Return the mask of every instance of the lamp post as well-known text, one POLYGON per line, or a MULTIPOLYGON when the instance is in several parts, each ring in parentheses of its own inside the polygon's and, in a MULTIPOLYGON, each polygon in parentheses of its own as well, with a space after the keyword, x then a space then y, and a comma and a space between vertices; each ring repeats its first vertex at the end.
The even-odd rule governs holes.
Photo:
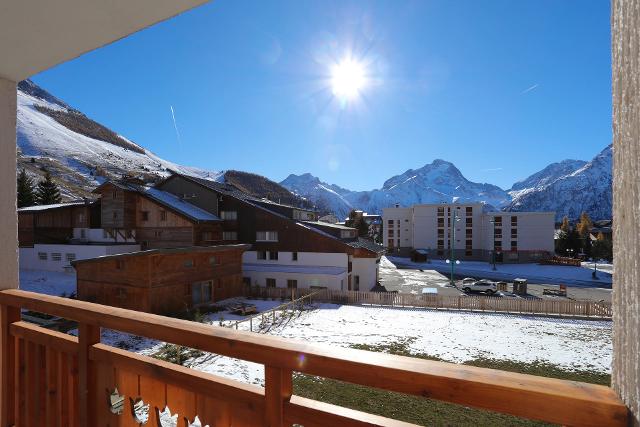
POLYGON ((593 279, 597 279, 597 258, 595 253, 594 252, 594 240, 591 240, 590 238, 591 249, 591 253, 594 264, 594 270, 592 273, 592 277, 593 279))
POLYGON ((492 257, 493 271, 497 270, 496 269, 496 262, 495 235, 495 230, 496 224, 495 217, 493 217, 490 221, 490 222, 493 226, 492 243, 492 257))

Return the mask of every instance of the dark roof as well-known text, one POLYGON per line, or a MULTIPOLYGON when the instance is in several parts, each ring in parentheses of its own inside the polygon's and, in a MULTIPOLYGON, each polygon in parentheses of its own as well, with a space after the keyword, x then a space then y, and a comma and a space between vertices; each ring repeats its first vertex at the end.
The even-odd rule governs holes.
POLYGON ((80 200, 78 201, 73 201, 62 203, 46 205, 37 205, 26 207, 18 208, 17 211, 20 212, 33 212, 72 207, 85 205, 89 206, 96 201, 90 201, 80 200))
POLYGON ((175 248, 165 248, 153 249, 109 255, 100 256, 95 258, 84 259, 71 261, 71 265, 76 266, 74 265, 98 260, 102 261, 104 260, 115 259, 162 254, 190 253, 197 252, 211 253, 234 249, 248 250, 251 246, 250 244, 229 244, 225 245, 205 246, 198 246, 175 248))
POLYGON ((113 185, 126 191, 130 191, 138 193, 171 210, 196 222, 207 222, 220 221, 220 218, 213 214, 187 202, 174 194, 152 187, 120 181, 107 181, 96 189, 95 192, 104 185, 109 184, 113 185))
POLYGON ((364 238, 360 237, 355 241, 349 241, 345 243, 352 247, 356 248, 360 248, 364 249, 380 254, 386 252, 383 246, 376 243, 371 240, 364 238))

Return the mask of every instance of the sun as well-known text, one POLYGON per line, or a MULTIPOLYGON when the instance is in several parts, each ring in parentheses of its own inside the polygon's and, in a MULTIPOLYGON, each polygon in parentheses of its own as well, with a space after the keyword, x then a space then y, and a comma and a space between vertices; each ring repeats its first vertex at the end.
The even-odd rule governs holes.
POLYGON ((333 94, 342 100, 347 101, 357 98, 366 84, 365 66, 357 61, 350 58, 346 58, 334 65, 331 70, 331 83, 333 94))

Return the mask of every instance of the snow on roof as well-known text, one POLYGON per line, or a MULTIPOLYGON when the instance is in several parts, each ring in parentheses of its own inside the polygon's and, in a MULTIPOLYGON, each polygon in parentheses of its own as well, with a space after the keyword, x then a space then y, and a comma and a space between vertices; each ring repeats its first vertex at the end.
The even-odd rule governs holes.
POLYGON ((426 250, 422 249, 416 249, 415 252, 416 252, 423 255, 428 255, 428 252, 426 250))
POLYGON ((338 229, 343 230, 355 230, 355 228, 335 223, 328 223, 321 221, 303 221, 303 222, 312 226, 318 226, 322 227, 338 229))
POLYGON ((171 208, 187 216, 200 221, 219 221, 220 219, 215 215, 187 202, 172 194, 152 187, 142 187, 140 192, 148 196, 154 200, 171 208))
POLYGON ((75 206, 84 205, 86 201, 75 201, 69 202, 56 204, 44 205, 38 205, 20 208, 17 210, 18 212, 39 211, 44 211, 44 210, 60 208, 75 206))
POLYGON ((342 267, 326 266, 308 266, 292 265, 270 264, 243 264, 243 271, 266 272, 273 272, 307 274, 314 274, 338 276, 346 273, 347 269, 342 267))

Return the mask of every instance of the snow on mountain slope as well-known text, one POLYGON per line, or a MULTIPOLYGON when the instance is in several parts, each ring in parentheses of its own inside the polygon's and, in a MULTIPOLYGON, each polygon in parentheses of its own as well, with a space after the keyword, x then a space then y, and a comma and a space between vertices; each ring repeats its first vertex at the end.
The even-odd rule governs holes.
MULTIPOLYGON (((571 219, 577 219, 583 211, 588 213, 593 220, 610 219, 612 214, 612 146, 609 145, 589 162, 575 170, 555 178, 544 181, 540 180, 537 184, 527 188, 515 189, 511 193, 513 200, 503 209, 509 211, 556 211, 556 219, 561 220, 563 216, 567 216, 571 219)), ((522 182, 525 182, 536 175, 536 174, 522 182)))
POLYGON ((516 182, 509 191, 509 194, 514 198, 518 197, 527 192, 542 188, 563 176, 568 175, 576 171, 586 165, 587 161, 579 160, 567 159, 560 162, 550 164, 545 168, 521 181, 516 182))
POLYGON ((62 188, 63 197, 73 198, 85 195, 107 177, 120 177, 125 174, 143 175, 148 178, 167 176, 171 170, 183 173, 213 179, 219 178, 221 173, 197 168, 181 166, 163 159, 123 137, 112 132, 73 109, 65 103, 29 81, 19 83, 17 97, 18 106, 17 122, 18 167, 27 169, 30 175, 37 177, 46 168, 62 188), (111 132, 113 143, 98 139, 73 131, 69 127, 111 132))
POLYGON ((309 200, 315 204, 320 211, 328 213, 330 212, 335 214, 340 218, 345 218, 353 207, 343 196, 351 192, 338 186, 322 182, 316 177, 308 173, 300 175, 291 174, 284 180, 280 184, 295 194, 309 200))
POLYGON ((291 175, 280 183, 293 192, 304 196, 320 206, 324 206, 336 213, 340 217, 345 218, 351 208, 356 208, 371 213, 381 213, 383 208, 392 206, 397 203, 404 207, 422 203, 461 202, 482 202, 492 206, 502 206, 510 201, 509 195, 503 190, 496 186, 489 184, 474 183, 466 179, 452 163, 437 159, 421 168, 415 170, 411 169, 400 175, 395 176, 386 181, 381 189, 353 192, 335 185, 326 184, 310 174, 296 175, 291 175))

